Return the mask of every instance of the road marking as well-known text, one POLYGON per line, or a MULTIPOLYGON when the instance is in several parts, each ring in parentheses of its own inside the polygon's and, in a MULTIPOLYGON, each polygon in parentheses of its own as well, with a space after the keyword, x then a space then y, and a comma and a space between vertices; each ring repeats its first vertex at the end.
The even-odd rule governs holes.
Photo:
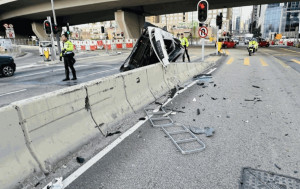
POLYGON ((226 54, 229 55, 230 55, 229 51, 227 50, 225 50, 226 54))
MULTIPOLYGON (((142 121, 140 121, 120 136, 117 139, 107 146, 101 151, 80 167, 63 181, 63 188, 65 188, 67 187, 80 176, 96 163, 107 154, 112 150, 125 139, 133 133, 139 128, 146 122, 147 122, 149 118, 146 115, 146 119, 142 121)), ((199 81, 193 81, 192 83, 187 86, 183 89, 178 92, 174 95, 173 99, 178 95, 197 83, 199 81)), ((169 100, 162 105, 163 107, 167 105, 172 99, 167 99, 169 100)), ((210 72, 211 73, 217 69, 215 68, 213 69, 211 69, 210 72)), ((160 106, 159 106, 155 109, 158 110, 159 110, 160 106)))
POLYGON ((296 63, 299 64, 300 64, 300 61, 293 59, 290 60, 296 63))
POLYGON ((216 70, 218 68, 214 68, 210 70, 207 74, 210 74, 216 70))
POLYGON ((250 64, 249 58, 244 58, 244 65, 249 66, 250 64))
POLYGON ((232 57, 228 60, 227 64, 230 65, 234 60, 234 58, 232 57))
POLYGON ((292 52, 297 53, 299 53, 300 55, 300 52, 295 51, 287 49, 281 48, 281 49, 292 52))
POLYGON ((260 57, 260 61, 262 65, 263 66, 268 66, 268 64, 261 58, 260 57))
POLYGON ((264 52, 264 55, 265 53, 268 57, 269 56, 273 57, 276 61, 277 62, 280 64, 282 65, 280 66, 283 66, 285 68, 290 68, 290 66, 289 66, 285 63, 274 56, 268 53, 264 52))
POLYGON ((17 93, 26 91, 28 89, 23 89, 21 90, 15 91, 3 94, 0 94, 0 97, 8 95, 17 93))
POLYGON ((87 77, 101 73, 107 72, 119 69, 120 68, 114 68, 112 69, 103 71, 90 74, 84 76, 78 77, 76 78, 83 78, 87 77))

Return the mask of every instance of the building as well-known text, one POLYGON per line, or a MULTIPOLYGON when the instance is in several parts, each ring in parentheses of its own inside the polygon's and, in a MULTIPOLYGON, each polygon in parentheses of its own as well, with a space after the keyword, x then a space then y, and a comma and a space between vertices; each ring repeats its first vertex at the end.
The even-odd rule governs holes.
POLYGON ((285 3, 285 8, 286 14, 283 15, 286 16, 286 20, 283 35, 287 37, 293 38, 297 36, 294 34, 298 34, 300 25, 299 26, 300 12, 300 2, 287 2, 289 3, 285 3))

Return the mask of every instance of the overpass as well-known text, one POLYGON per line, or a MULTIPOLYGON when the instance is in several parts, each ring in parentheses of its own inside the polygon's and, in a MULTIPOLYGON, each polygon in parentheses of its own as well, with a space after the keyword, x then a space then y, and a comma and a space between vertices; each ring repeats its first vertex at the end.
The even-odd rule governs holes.
MULTIPOLYGON (((196 11, 196 6, 199 0, 87 0, 83 1, 77 0, 55 0, 55 7, 57 18, 59 25, 66 25, 67 22, 71 25, 112 20, 116 20, 127 37, 135 37, 139 35, 139 28, 141 28, 144 22, 144 17, 149 16, 174 13, 183 12, 196 11)), ((26 33, 32 33, 31 23, 35 23, 32 26, 36 32, 42 29, 41 23, 48 16, 52 15, 50 0, 46 1, 34 0, 0 0, 0 24, 7 22, 14 23, 17 32, 19 29, 26 33)), ((284 2, 290 2, 286 0, 252 0, 254 1, 244 0, 237 1, 229 0, 209 0, 210 9, 225 8, 260 4, 264 4, 284 2)), ((3 26, 1 30, 3 31, 3 26)))

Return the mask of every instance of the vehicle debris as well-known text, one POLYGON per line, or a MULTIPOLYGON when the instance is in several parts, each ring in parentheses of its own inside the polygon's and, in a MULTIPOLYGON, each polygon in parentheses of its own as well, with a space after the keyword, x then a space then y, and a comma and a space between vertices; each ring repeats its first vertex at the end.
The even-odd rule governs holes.
POLYGON ((211 97, 212 100, 217 100, 219 98, 211 97))
POLYGON ((281 170, 281 167, 280 167, 276 164, 273 165, 280 170, 281 170))
POLYGON ((84 163, 85 159, 81 157, 76 157, 77 162, 81 164, 84 163))
POLYGON ((166 117, 173 113, 172 111, 166 113, 162 116, 165 117, 166 117))
POLYGON ((251 86, 255 88, 261 88, 259 86, 253 85, 251 86))
POLYGON ((55 181, 53 182, 51 182, 44 187, 43 189, 63 189, 64 185, 63 187, 63 177, 59 177, 61 178, 55 178, 55 181))
POLYGON ((202 86, 205 84, 202 82, 201 83, 197 82, 197 85, 202 86))
POLYGON ((180 39, 174 38, 172 34, 149 23, 145 23, 144 28, 144 32, 137 41, 138 41, 134 47, 132 51, 128 57, 120 67, 120 71, 122 72, 153 64, 161 62, 165 68, 170 62, 174 62, 180 57, 181 57, 184 52, 184 48, 181 44, 180 39))
POLYGON ((138 119, 141 120, 139 121, 146 120, 146 118, 144 117, 142 117, 138 119))
POLYGON ((169 91, 169 96, 167 97, 172 98, 175 96, 175 95, 177 91, 177 88, 175 87, 169 91))
POLYGON ((197 109, 197 115, 200 115, 200 109, 197 109))
POLYGON ((259 98, 261 97, 255 97, 252 99, 245 99, 245 101, 251 101, 256 102, 260 102, 263 101, 259 98))
POLYGON ((115 135, 116 134, 120 134, 122 132, 118 131, 115 131, 117 132, 109 133, 107 134, 106 137, 115 135))
POLYGON ((214 88, 215 87, 218 85, 214 84, 214 88))
POLYGON ((196 102, 196 98, 194 98, 193 101, 196 102))
POLYGON ((192 127, 190 126, 189 128, 192 133, 197 134, 205 134, 207 138, 208 137, 212 136, 215 131, 213 128, 208 127, 204 127, 204 129, 202 129, 198 127, 192 127))

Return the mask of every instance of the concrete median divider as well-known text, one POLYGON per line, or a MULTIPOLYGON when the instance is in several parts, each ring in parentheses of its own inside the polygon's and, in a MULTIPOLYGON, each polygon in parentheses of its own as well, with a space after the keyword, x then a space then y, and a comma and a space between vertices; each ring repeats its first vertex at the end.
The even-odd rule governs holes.
POLYGON ((128 114, 133 113, 133 109, 127 100, 126 94, 124 89, 124 85, 123 76, 119 75, 115 75, 103 78, 93 81, 87 83, 86 86, 89 102, 90 107, 91 109, 92 115, 99 128, 105 136, 112 128, 110 128, 110 123, 117 121, 123 118, 128 114))
POLYGON ((164 69, 162 65, 160 64, 155 64, 157 65, 152 65, 150 66, 146 69, 147 73, 148 82, 149 84, 149 88, 152 93, 156 99, 160 97, 170 90, 169 86, 167 84, 164 79, 164 69))
POLYGON ((82 85, 75 86, 26 100, 13 103, 19 109, 20 122, 23 123, 23 127, 27 130, 25 136, 29 142, 29 146, 33 152, 44 171, 50 171, 55 164, 63 158, 76 151, 81 146, 89 142, 90 139, 100 134, 100 132, 97 128, 95 123, 92 119, 86 103, 86 88, 82 85))
POLYGON ((35 172, 39 170, 39 166, 32 156, 27 146, 22 129, 19 123, 19 118, 17 110, 11 105, 9 105, 0 109, 0 131, 1 129, 0 136, 0 188, 6 189, 9 188, 15 188, 16 184, 35 172))
POLYGON ((46 174, 51 171, 56 169, 58 162, 71 155, 93 139, 103 134, 106 136, 113 129, 113 124, 122 119, 129 114, 134 113, 163 95, 171 89, 184 83, 210 66, 213 63, 173 63, 164 68, 161 64, 157 64, 114 75, 67 88, 39 96, 13 103, 6 107, 0 109, 1 130, 0 135, 0 187, 6 189, 16 185, 24 179, 33 174, 42 173, 46 174))
POLYGON ((154 96, 151 92, 149 88, 149 85, 147 75, 147 71, 146 71, 148 67, 144 67, 146 68, 141 68, 130 71, 129 72, 121 73, 121 75, 123 78, 124 82, 124 86, 128 102, 129 102, 134 111, 138 110, 147 104, 156 100, 154 96))

